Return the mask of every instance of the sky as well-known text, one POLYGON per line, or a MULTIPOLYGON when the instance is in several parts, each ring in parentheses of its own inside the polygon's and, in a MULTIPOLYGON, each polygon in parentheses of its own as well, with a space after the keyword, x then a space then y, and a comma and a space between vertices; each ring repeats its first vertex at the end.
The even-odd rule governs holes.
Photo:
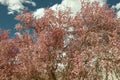
MULTIPOLYGON (((73 12, 74 15, 80 8, 78 5, 79 4, 79 0, 0 0, 0 28, 5 29, 9 29, 11 31, 10 36, 14 36, 15 31, 14 27, 16 23, 17 23, 19 22, 14 19, 14 18, 16 15, 17 14, 21 13, 23 8, 27 7, 30 10, 28 11, 33 11, 33 13, 35 17, 39 17, 40 19, 40 16, 44 15, 44 8, 50 7, 51 9, 56 10, 56 8, 59 9, 57 8, 64 10, 66 6, 67 7, 71 7, 71 8, 73 12)), ((89 2, 96 1, 100 2, 101 6, 102 5, 106 3, 110 5, 109 6, 117 10, 118 11, 117 13, 119 17, 120 15, 120 0, 85 0, 87 1, 91 1, 89 2)))

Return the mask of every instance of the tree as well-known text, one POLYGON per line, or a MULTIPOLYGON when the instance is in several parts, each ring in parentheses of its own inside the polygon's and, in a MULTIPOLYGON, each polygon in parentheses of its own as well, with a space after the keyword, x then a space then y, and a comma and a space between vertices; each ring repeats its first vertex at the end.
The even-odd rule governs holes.
MULTIPOLYGON (((13 38, 12 39, 4 37, 1 38, 0 43, 1 48, 0 49, 1 60, 0 67, 0 78, 3 80, 108 80, 113 77, 114 80, 120 79, 120 62, 119 64, 120 58, 119 54, 120 52, 120 22, 119 18, 117 18, 115 12, 114 14, 114 10, 110 9, 107 5, 100 6, 99 3, 95 2, 92 3, 84 2, 83 1, 81 10, 73 17, 70 16, 71 12, 70 9, 63 11, 59 10, 57 13, 50 9, 45 9, 45 14, 42 18, 36 19, 32 14, 32 12, 25 12, 22 14, 17 15, 15 19, 19 20, 21 22, 15 26, 16 30, 21 34, 21 36, 17 35, 13 38), (30 30, 32 29, 34 33, 32 35, 30 31, 30 30), (9 58, 7 57, 10 56, 9 58)), ((1 36, 4 34, 2 33, 0 35, 1 36)))

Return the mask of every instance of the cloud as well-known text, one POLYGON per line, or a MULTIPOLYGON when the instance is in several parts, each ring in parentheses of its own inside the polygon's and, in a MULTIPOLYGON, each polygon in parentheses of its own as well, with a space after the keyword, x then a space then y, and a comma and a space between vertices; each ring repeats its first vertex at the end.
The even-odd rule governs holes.
MULTIPOLYGON (((62 4, 56 4, 49 8, 57 12, 59 10, 65 10, 69 8, 70 8, 72 13, 71 16, 74 16, 79 10, 80 12, 81 6, 81 2, 82 0, 64 0, 60 3, 62 4)), ((44 12, 43 8, 41 9, 42 8, 38 9, 35 11, 34 11, 33 15, 37 18, 42 18, 40 17, 44 16, 44 12), (43 14, 42 15, 42 13, 43 13, 43 14)), ((100 3, 100 5, 102 5, 106 3, 108 1, 104 0, 84 0, 84 1, 88 2, 92 2, 96 1, 100 3)))
POLYGON ((108 0, 87 0, 85 1, 94 2, 95 1, 100 3, 100 5, 104 5, 107 1, 108 0))
POLYGON ((120 9, 117 13, 117 17, 120 18, 120 9))
MULTIPOLYGON (((56 11, 56 14, 58 10, 65 10, 69 8, 71 8, 71 10, 73 13, 74 15, 79 9, 80 11, 80 5, 79 7, 80 3, 80 0, 64 0, 60 3, 62 4, 56 4, 49 8, 51 9, 55 11, 56 11)), ((40 9, 42 8, 38 9, 35 11, 34 11, 33 15, 37 18, 41 18, 41 17, 45 15, 43 15, 44 13, 43 7, 42 9, 40 9), (42 15, 40 14, 43 13, 42 15), (36 16, 36 14, 37 14, 37 15, 36 16)))
POLYGON ((33 13, 34 17, 38 18, 42 18, 40 17, 44 16, 44 8, 39 8, 41 9, 38 9, 33 13))
POLYGON ((16 36, 21 39, 22 39, 22 34, 20 32, 16 32, 15 35, 16 36))
POLYGON ((24 7, 23 3, 31 4, 32 6, 36 6, 35 2, 34 2, 31 0, 0 0, 0 3, 3 5, 8 6, 8 12, 9 10, 8 14, 14 14, 14 12, 20 13, 24 8, 25 6, 24 7))
POLYGON ((120 9, 120 3, 117 4, 112 6, 112 8, 116 8, 117 10, 120 9))
POLYGON ((118 4, 112 6, 112 8, 117 10, 117 17, 120 18, 120 3, 116 3, 118 4))
MULTIPOLYGON (((31 6, 36 6, 35 2, 34 2, 31 0, 0 0, 0 4, 8 6, 8 12, 9 10, 8 14, 14 14, 15 12, 19 13, 23 12, 21 11, 26 7, 22 4, 25 3, 33 5, 31 6)), ((69 8, 71 8, 72 14, 71 13, 72 16, 76 14, 81 8, 81 2, 82 0, 62 0, 61 4, 56 4, 51 7, 50 8, 55 11, 61 10, 65 10, 69 8)), ((35 16, 33 17, 40 18, 43 16, 44 16, 44 8, 40 8, 38 9, 35 11, 34 11, 33 15, 35 16)), ((106 0, 84 0, 84 1, 88 2, 92 2, 96 1, 100 3, 100 5, 102 5, 106 3, 106 0)))

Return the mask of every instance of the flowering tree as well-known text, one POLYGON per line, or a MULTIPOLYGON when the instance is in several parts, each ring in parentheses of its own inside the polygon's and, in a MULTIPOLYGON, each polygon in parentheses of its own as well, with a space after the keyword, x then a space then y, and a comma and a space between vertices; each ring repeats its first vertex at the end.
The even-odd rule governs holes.
POLYGON ((120 79, 120 62, 119 64, 120 58, 120 22, 119 18, 117 18, 113 10, 111 9, 106 5, 101 6, 96 2, 93 3, 83 2, 81 6, 82 6, 81 10, 73 17, 71 17, 71 13, 70 9, 63 11, 59 10, 57 13, 50 9, 45 9, 45 15, 37 20, 32 14, 32 12, 26 12, 26 11, 22 14, 17 15, 15 19, 19 20, 21 22, 15 26, 16 30, 18 30, 17 35, 13 38, 12 39, 8 37, 8 31, 0 31, 0 79, 5 80, 115 80, 120 79), (33 29, 33 34, 29 31, 33 29))

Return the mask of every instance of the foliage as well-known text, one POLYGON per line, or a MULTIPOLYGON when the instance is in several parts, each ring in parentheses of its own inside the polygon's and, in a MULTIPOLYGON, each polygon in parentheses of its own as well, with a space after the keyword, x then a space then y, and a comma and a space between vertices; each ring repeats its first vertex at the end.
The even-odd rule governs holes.
POLYGON ((45 9, 45 15, 41 18, 37 19, 33 16, 31 12, 25 12, 22 14, 17 15, 15 19, 19 20, 21 22, 15 26, 16 30, 22 35, 17 35, 13 38, 9 38, 8 35, 8 31, 4 31, 0 30, 0 79, 3 80, 115 80, 120 79, 120 23, 120 19, 115 16, 114 10, 110 9, 107 5, 101 6, 96 2, 93 3, 83 2, 81 10, 79 11, 75 17, 71 17, 70 14, 71 14, 70 10, 63 11, 59 10, 58 12, 55 12, 49 9, 45 9), (32 35, 28 30, 32 29, 34 33, 32 35))

